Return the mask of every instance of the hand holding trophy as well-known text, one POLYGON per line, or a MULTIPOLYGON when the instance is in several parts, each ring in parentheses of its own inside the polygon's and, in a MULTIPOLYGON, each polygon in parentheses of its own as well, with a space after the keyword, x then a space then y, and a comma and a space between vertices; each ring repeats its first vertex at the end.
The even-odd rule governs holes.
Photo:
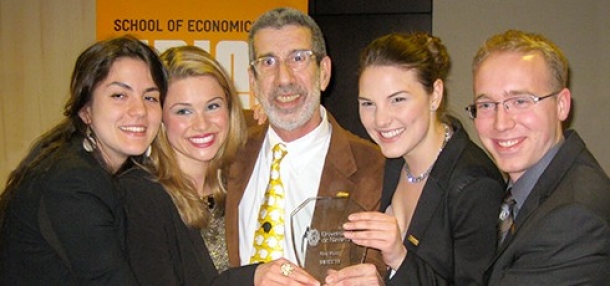
POLYGON ((355 244, 343 236, 342 225, 348 221, 348 217, 351 213, 366 211, 362 206, 347 196, 339 196, 335 197, 316 197, 307 199, 290 214, 292 241, 299 266, 303 268, 319 281, 324 281, 328 270, 331 269, 338 270, 348 266, 363 263, 366 258, 367 248, 355 244))

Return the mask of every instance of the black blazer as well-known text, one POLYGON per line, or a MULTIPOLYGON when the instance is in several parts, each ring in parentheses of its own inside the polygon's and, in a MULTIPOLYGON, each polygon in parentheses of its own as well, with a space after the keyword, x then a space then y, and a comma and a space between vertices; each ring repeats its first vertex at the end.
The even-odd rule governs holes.
POLYGON ((82 138, 75 138, 70 144, 59 149, 28 174, 10 202, 6 219, 2 229, 0 245, 0 285, 136 285, 135 279, 129 267, 126 252, 124 221, 124 213, 114 178, 99 164, 93 156, 82 149, 82 138), (41 221, 46 221, 48 228, 45 232, 41 230, 41 221), (57 242, 49 244, 48 236, 53 236, 57 242))
POLYGON ((254 273, 257 265, 251 265, 227 270, 219 276, 199 231, 186 225, 182 220, 171 198, 160 184, 152 181, 151 175, 141 169, 134 168, 121 175, 119 179, 125 195, 125 207, 127 212, 128 226, 128 246, 131 264, 138 281, 142 285, 157 285, 161 286, 184 285, 253 285, 254 273))
MULTIPOLYGON (((437 159, 425 185, 404 240, 404 244, 408 251, 406 258, 393 277, 387 281, 387 285, 480 285, 485 268, 493 258, 496 248, 497 220, 505 184, 502 176, 490 158, 475 144, 471 141, 458 120, 453 120, 452 125, 455 132, 437 159)), ((381 207, 384 212, 390 204, 400 176, 404 176, 403 167, 405 159, 387 159, 381 207)))
POLYGON ((610 285, 610 180, 575 131, 566 131, 564 144, 539 179, 520 210, 516 219, 514 235, 507 237, 493 263, 485 273, 490 285, 610 285))

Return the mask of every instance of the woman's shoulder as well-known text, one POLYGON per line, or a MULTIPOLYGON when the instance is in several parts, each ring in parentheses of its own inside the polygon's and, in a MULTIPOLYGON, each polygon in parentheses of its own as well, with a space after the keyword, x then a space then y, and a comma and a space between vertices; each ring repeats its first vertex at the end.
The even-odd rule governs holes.
POLYGON ((101 203, 112 207, 118 205, 120 197, 118 195, 116 182, 113 177, 91 154, 83 152, 73 148, 60 148, 52 154, 44 159, 27 173, 20 187, 28 190, 28 193, 37 193, 45 196, 46 200, 49 204, 55 203, 59 205, 65 204, 66 199, 83 204, 90 204, 91 208, 101 203))
POLYGON ((147 170, 142 167, 136 166, 134 166, 123 172, 116 177, 120 180, 118 181, 137 183, 137 182, 146 183, 148 182, 153 183, 154 175, 152 174, 147 170))
POLYGON ((155 176, 147 171, 139 167, 133 167, 116 177, 122 193, 124 194, 126 204, 131 205, 135 204, 140 205, 155 205, 159 207, 162 205, 168 205, 173 204, 171 198, 160 183, 156 181, 155 176))
POLYGON ((87 153, 82 154, 76 150, 68 148, 62 148, 54 154, 43 160, 33 171, 33 175, 44 183, 47 187, 51 187, 57 184, 62 185, 73 185, 82 184, 83 186, 100 187, 107 187, 113 185, 112 175, 91 155, 87 153))
POLYGON ((470 139, 465 129, 461 128, 457 128, 453 138, 450 140, 445 148, 449 152, 448 160, 453 161, 452 168, 452 172, 457 172, 460 177, 469 175, 477 177, 481 176, 485 177, 490 175, 496 179, 501 177, 499 170, 491 159, 483 149, 470 139))
POLYGON ((457 160, 457 164, 455 166, 455 171, 459 173, 460 176, 483 177, 490 177, 496 180, 503 180, 501 173, 495 164, 487 154, 477 145, 473 142, 469 140, 457 160))
POLYGON ((477 184, 480 186, 484 185, 499 190, 503 190, 504 186, 504 178, 490 157, 475 143, 466 136, 459 136, 455 142, 449 142, 458 145, 451 149, 452 154, 446 163, 444 168, 450 168, 450 170, 444 170, 444 174, 449 177, 443 179, 449 184, 449 189, 459 193, 465 188, 477 184))
POLYGON ((156 194, 165 193, 162 185, 155 180, 155 176, 146 170, 140 167, 133 167, 117 176, 117 180, 123 189, 128 192, 146 192, 156 194))
POLYGON ((154 175, 138 167, 134 167, 121 174, 117 179, 119 185, 120 191, 123 195, 123 200, 125 212, 128 220, 128 232, 130 236, 134 236, 138 239, 146 237, 148 232, 152 231, 169 232, 176 231, 177 227, 181 221, 180 216, 170 196, 160 183, 156 182, 154 175))

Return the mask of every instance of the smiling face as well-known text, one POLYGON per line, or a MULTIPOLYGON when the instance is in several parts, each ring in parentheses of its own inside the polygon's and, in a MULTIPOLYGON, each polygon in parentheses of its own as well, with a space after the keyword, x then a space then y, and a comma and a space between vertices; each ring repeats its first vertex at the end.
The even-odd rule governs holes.
POLYGON ((271 124, 276 128, 280 137, 289 132, 291 138, 283 138, 287 141, 303 136, 319 125, 321 119, 319 111, 321 91, 327 87, 330 76, 330 61, 328 57, 322 58, 319 67, 314 56, 308 66, 301 70, 295 72, 285 64, 284 59, 292 52, 298 50, 312 50, 311 31, 304 27, 289 25, 280 29, 266 28, 260 30, 254 35, 253 43, 256 57, 267 56, 277 56, 280 60, 279 69, 276 73, 255 75, 250 69, 250 83, 254 90, 257 98, 268 116, 271 124))
MULTIPOLYGON (((570 93, 568 89, 563 89, 557 96, 537 102, 531 108, 516 115, 510 114, 500 105, 495 115, 488 118, 475 118, 474 123, 481 142, 490 153, 501 170, 508 173, 512 181, 516 181, 524 172, 535 164, 563 137, 561 122, 567 118, 570 108, 570 93)), ((545 95, 555 91, 552 87, 552 77, 542 55, 537 52, 526 53, 514 52, 498 52, 491 55, 481 63, 474 76, 474 87, 475 101, 486 101, 499 102, 511 97, 521 94, 545 95)))
POLYGON ((97 147, 110 168, 115 171, 124 163, 129 156, 135 156, 143 154, 158 132, 161 120, 160 92, 152 78, 147 64, 142 61, 126 57, 117 59, 112 65, 106 78, 97 85, 93 91, 91 102, 79 111, 80 118, 89 125, 95 136, 97 147))
POLYGON ((408 157, 412 152, 416 152, 420 149, 426 149, 425 145, 430 140, 435 118, 434 110, 438 107, 442 98, 442 87, 436 88, 432 95, 428 94, 418 80, 414 70, 407 70, 401 67, 372 65, 365 68, 361 74, 359 81, 359 111, 361 120, 370 137, 379 145, 385 157, 391 158, 408 157))
POLYGON ((206 166, 208 162, 214 158, 227 137, 228 131, 229 114, 226 96, 224 90, 213 76, 195 76, 175 80, 170 83, 163 111, 163 120, 166 130, 168 140, 176 154, 179 164, 183 168, 206 166))

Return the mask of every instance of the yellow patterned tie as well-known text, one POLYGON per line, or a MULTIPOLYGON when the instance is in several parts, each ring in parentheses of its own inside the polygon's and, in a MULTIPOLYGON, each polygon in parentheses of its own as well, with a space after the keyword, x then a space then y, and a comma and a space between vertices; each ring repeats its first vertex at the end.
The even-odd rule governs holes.
POLYGON ((258 225, 254 235, 254 246, 255 252, 250 259, 250 263, 266 262, 283 257, 284 223, 284 218, 285 214, 284 205, 284 188, 281 180, 279 167, 281 161, 287 152, 286 147, 280 143, 274 146, 272 150, 273 154, 273 160, 271 166, 269 183, 262 203, 260 209, 258 219, 258 225))

